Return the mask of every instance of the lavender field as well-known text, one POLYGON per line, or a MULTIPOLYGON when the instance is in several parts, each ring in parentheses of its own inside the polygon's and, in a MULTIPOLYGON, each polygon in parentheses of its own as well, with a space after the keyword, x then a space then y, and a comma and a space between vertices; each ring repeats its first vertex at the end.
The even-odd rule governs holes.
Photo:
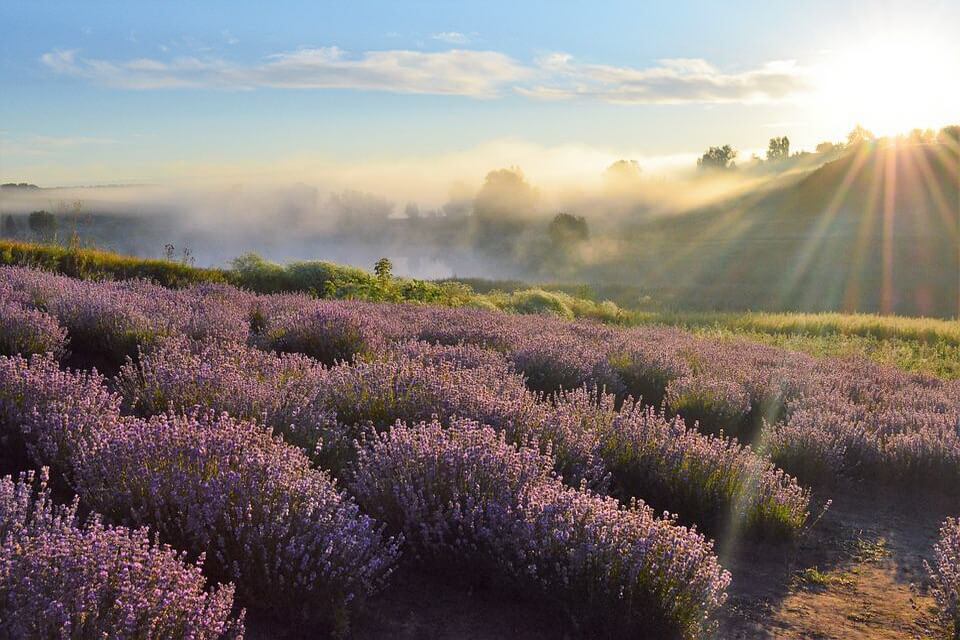
MULTIPOLYGON (((3 445, 0 507, 0 636, 35 637, 214 638, 242 636, 245 620, 255 621, 258 637, 296 637, 297 631, 344 636, 363 626, 396 584, 426 574, 459 576, 454 582, 510 594, 553 616, 570 637, 705 637, 730 616, 728 594, 739 575, 724 566, 744 549, 760 556, 796 546, 818 528, 833 495, 866 483, 875 490, 942 495, 952 505, 960 486, 960 382, 909 374, 860 360, 821 359, 747 342, 714 341, 672 328, 628 328, 474 309, 319 300, 299 295, 257 295, 218 284, 171 290, 141 281, 86 282, 31 269, 0 268, 0 429, 3 445)), ((929 560, 928 591, 947 626, 960 615, 960 537, 951 518, 934 548, 916 550, 929 560)))

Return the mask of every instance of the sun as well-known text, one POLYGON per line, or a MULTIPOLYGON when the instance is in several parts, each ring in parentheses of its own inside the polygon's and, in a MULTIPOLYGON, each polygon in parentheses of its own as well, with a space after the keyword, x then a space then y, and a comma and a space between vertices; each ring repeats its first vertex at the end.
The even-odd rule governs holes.
POLYGON ((957 119, 960 114, 960 77, 957 70, 960 63, 960 46, 931 33, 885 33, 874 35, 868 40, 828 52, 814 73, 817 100, 828 120, 849 127, 856 121, 879 135, 893 135, 917 128, 938 127, 957 119))

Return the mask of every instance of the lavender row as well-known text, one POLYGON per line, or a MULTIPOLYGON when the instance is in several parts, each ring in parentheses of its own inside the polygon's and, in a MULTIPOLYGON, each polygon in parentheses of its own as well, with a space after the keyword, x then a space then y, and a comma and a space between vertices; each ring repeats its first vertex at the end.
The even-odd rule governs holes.
POLYGON ((614 396, 575 391, 547 400, 525 388, 523 378, 513 372, 504 355, 470 346, 446 347, 414 342, 404 343, 382 360, 359 360, 327 368, 300 356, 266 354, 242 345, 168 340, 124 368, 119 381, 129 407, 145 415, 171 410, 187 411, 196 406, 260 420, 308 451, 321 466, 339 471, 348 466, 354 442, 370 428, 382 431, 399 421, 412 422, 469 418, 502 431, 511 443, 534 445, 554 459, 554 468, 568 484, 606 492, 612 483, 617 494, 627 500, 636 496, 717 532, 732 519, 752 533, 788 535, 800 529, 807 519, 809 494, 763 458, 729 440, 704 435, 676 420, 630 402, 617 410, 614 396))
POLYGON ((360 451, 350 488, 366 509, 402 533, 424 562, 491 578, 526 593, 535 593, 568 614, 583 636, 624 637, 641 634, 653 637, 699 637, 711 627, 711 617, 723 603, 730 576, 718 564, 710 543, 697 533, 654 516, 651 509, 639 503, 624 509, 615 500, 566 486, 551 473, 552 460, 536 450, 507 444, 502 434, 471 421, 455 421, 446 429, 436 422, 415 427, 397 426, 367 441, 360 451))
POLYGON ((9 475, 0 479, 0 635, 5 638, 22 639, 48 637, 87 638, 102 637, 135 640, 174 638, 204 640, 243 638, 243 613, 237 618, 232 617, 233 585, 208 590, 200 567, 187 562, 183 555, 151 542, 147 530, 105 526, 96 516, 81 525, 77 516, 77 504, 57 506, 52 503, 44 472, 38 481, 31 472, 15 482, 9 475))
POLYGON ((120 415, 120 398, 107 391, 100 376, 63 372, 50 357, 34 357, 29 363, 23 359, 0 357, 0 433, 34 465, 49 465, 74 488, 84 504, 112 520, 137 526, 148 525, 167 542, 196 556, 206 554, 205 571, 218 580, 235 582, 238 596, 247 605, 336 626, 343 625, 352 606, 380 589, 396 562, 399 542, 383 536, 381 528, 346 497, 326 474, 313 468, 305 454, 253 423, 209 414, 186 416, 159 415, 148 420, 120 415))
POLYGON ((97 353, 115 365, 169 335, 253 344, 263 349, 305 354, 328 364, 378 358, 412 339, 446 345, 471 345, 501 353, 535 391, 550 392, 597 387, 622 399, 629 395, 711 433, 723 433, 760 444, 779 466, 808 482, 832 479, 844 474, 934 485, 960 480, 960 438, 955 427, 960 421, 960 383, 913 376, 862 361, 822 360, 758 344, 713 340, 666 328, 619 328, 583 322, 572 323, 545 316, 517 316, 481 310, 314 300, 305 296, 257 296, 228 287, 210 286, 174 291, 141 282, 91 283, 24 269, 0 268, 0 299, 22 312, 44 312, 32 323, 45 346, 27 346, 36 339, 16 335, 23 322, 0 322, 0 344, 8 336, 6 349, 59 351, 60 340, 51 319, 66 331, 71 351, 97 353))

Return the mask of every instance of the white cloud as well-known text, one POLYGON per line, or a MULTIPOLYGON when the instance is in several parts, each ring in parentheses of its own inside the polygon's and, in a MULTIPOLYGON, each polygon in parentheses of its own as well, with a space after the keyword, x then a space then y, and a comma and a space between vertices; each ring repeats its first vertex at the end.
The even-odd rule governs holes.
POLYGON ((452 50, 432 53, 406 50, 370 51, 354 57, 335 47, 305 49, 273 55, 254 65, 244 65, 215 58, 180 57, 167 62, 143 58, 121 62, 82 58, 76 50, 54 51, 41 55, 41 62, 56 72, 86 79, 109 86, 128 89, 154 89, 204 87, 227 89, 252 89, 262 87, 298 89, 353 89, 413 93, 462 95, 476 97, 494 97, 502 87, 516 83, 529 75, 530 71, 506 55, 491 51, 452 50))
POLYGON ((655 66, 644 68, 577 63, 569 54, 556 53, 541 58, 536 62, 544 76, 541 81, 531 87, 518 87, 517 91, 526 96, 552 100, 588 97, 614 103, 636 104, 733 103, 769 102, 783 99, 808 88, 803 72, 794 62, 771 62, 756 68, 734 73, 724 73, 703 59, 663 59, 655 66))
POLYGON ((432 39, 452 44, 466 44, 471 40, 468 36, 460 32, 452 31, 445 32, 441 32, 431 35, 432 39))
MULTIPOLYGON (((41 62, 54 72, 86 79, 107 86, 128 89, 208 88, 246 90, 266 87, 292 89, 350 89, 404 93, 433 94, 491 98, 509 88, 527 97, 549 100, 591 99, 624 104, 709 104, 770 102, 784 100, 809 89, 808 73, 792 61, 767 63, 757 67, 733 72, 723 71, 703 59, 664 59, 649 67, 631 67, 581 63, 565 53, 553 53, 525 65, 498 51, 456 49, 434 52, 394 49, 351 54, 336 47, 308 48, 274 54, 250 65, 214 57, 185 56, 164 60, 141 58, 122 61, 83 58, 77 50, 56 50, 41 55, 41 62)), ((463 36, 454 31, 433 36, 463 36)))

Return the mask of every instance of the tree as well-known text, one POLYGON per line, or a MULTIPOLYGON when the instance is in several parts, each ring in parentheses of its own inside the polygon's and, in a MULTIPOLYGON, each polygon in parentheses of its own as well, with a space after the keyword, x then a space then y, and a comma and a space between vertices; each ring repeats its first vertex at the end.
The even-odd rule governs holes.
POLYGON ((382 283, 386 283, 390 281, 392 277, 392 272, 393 266, 391 261, 387 258, 383 257, 376 262, 374 268, 374 272, 377 279, 382 283))
POLYGON ((16 221, 12 215, 8 215, 4 218, 2 230, 2 235, 6 237, 17 237, 19 229, 16 221))
POLYGON ((825 141, 818 144, 815 149, 816 153, 825 155, 842 152, 845 148, 845 144, 841 142, 836 143, 829 141, 825 141))
POLYGON ((517 238, 536 217, 539 192, 527 182, 521 170, 516 168, 493 170, 487 174, 485 181, 474 201, 473 218, 474 240, 477 246, 488 252, 499 255, 513 254, 517 238))
POLYGON ((784 136, 780 137, 776 137, 769 139, 768 148, 766 155, 767 160, 774 162, 789 159, 790 145, 789 137, 784 136))
POLYGON ((937 139, 939 143, 957 148, 960 148, 960 125, 949 125, 941 129, 938 135, 937 139))
POLYGON ((915 128, 908 134, 908 142, 915 144, 930 144, 936 141, 937 134, 931 129, 923 129, 915 128))
POLYGON ((53 238, 56 232, 57 226, 57 220, 53 214, 44 210, 36 211, 30 213, 28 219, 28 225, 31 231, 40 238, 44 240, 49 240, 53 238))
POLYGON ((559 247, 569 247, 578 243, 583 242, 589 239, 589 232, 586 220, 581 216, 577 216, 567 213, 561 212, 556 215, 550 223, 548 227, 548 234, 553 244, 559 247))
POLYGON ((729 170, 735 168, 734 159, 738 153, 729 145, 725 145, 721 147, 710 147, 697 162, 698 168, 705 170, 729 170))
POLYGON ((847 147, 853 147, 865 142, 875 141, 876 137, 874 133, 864 128, 858 123, 850 132, 847 137, 847 147))
POLYGON ((604 177, 614 182, 622 183, 635 181, 640 178, 642 172, 638 162, 635 160, 628 160, 622 159, 613 163, 605 170, 604 177))

